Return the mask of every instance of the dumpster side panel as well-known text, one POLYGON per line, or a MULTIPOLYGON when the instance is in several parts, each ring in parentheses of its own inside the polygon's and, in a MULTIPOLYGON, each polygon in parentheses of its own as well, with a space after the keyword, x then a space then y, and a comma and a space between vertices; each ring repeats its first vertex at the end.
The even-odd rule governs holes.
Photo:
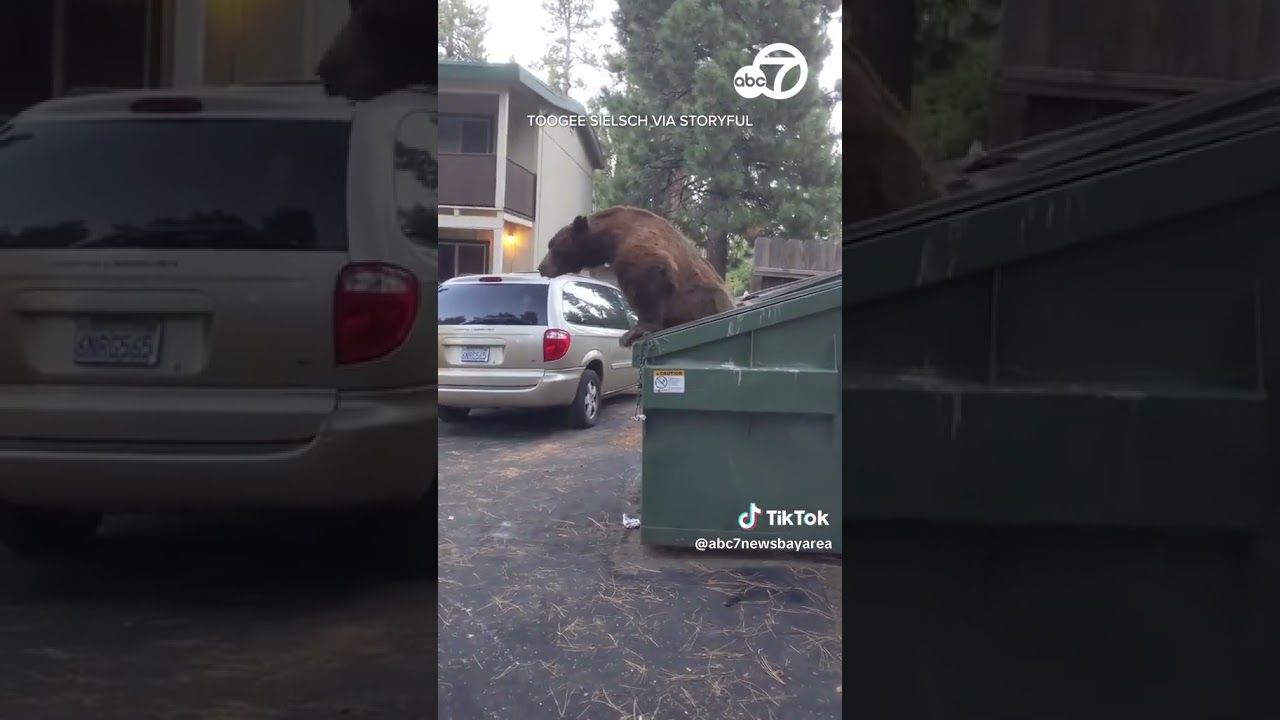
POLYGON ((889 377, 905 374, 903 370, 912 370, 924 376, 936 375, 956 380, 984 381, 988 378, 991 342, 992 287, 989 273, 976 273, 906 294, 900 294, 845 309, 844 322, 851 330, 845 372, 851 376, 869 373, 889 377))
POLYGON ((1005 529, 933 524, 854 522, 850 527, 851 551, 843 557, 845 583, 858 589, 845 598, 846 677, 854 677, 854 706, 863 716, 906 720, 1078 720, 1082 718, 1187 720, 1274 717, 1273 713, 1247 714, 1243 707, 1275 709, 1273 672, 1261 681, 1272 697, 1259 705, 1248 694, 1252 664, 1248 654, 1257 636, 1249 622, 1267 596, 1259 594, 1252 537, 1244 534, 1049 528, 1005 529))
POLYGON ((830 540, 832 552, 840 552, 842 527, 840 354, 842 350, 839 285, 716 318, 710 322, 654 337, 641 354, 641 394, 645 414, 642 457, 642 543, 654 545, 691 547, 702 540, 830 540), (738 526, 738 518, 753 503, 763 510, 824 511, 827 524, 770 526, 765 519, 748 531, 738 526))
POLYGON ((1275 225, 1280 194, 1273 194, 1163 222, 1054 255, 1009 265, 999 271, 997 324, 1000 340, 996 352, 998 377, 1035 382, 1063 381, 1247 391, 1260 389, 1257 292, 1260 244, 1271 240, 1257 230, 1275 225))
POLYGON ((661 546, 692 547, 699 538, 833 540, 832 552, 841 552, 839 423, 834 415, 722 412, 651 412, 646 408, 642 496, 642 543, 661 546), (766 509, 822 510, 829 513, 830 527, 757 527, 750 531, 739 528, 737 519, 752 503, 766 509))
POLYGON ((1270 402, 1265 386, 1261 244, 1272 242, 1268 228, 1280 227, 1280 192, 1152 225, 846 310, 845 320, 852 337, 844 381, 854 442, 844 459, 857 474, 849 496, 852 516, 964 522, 1251 529, 1262 523, 1267 487, 1270 402), (939 322, 957 326, 937 333, 939 322))
POLYGON ((970 209, 891 231, 843 261, 856 286, 846 289, 844 402, 851 410, 844 456, 851 476, 845 510, 852 547, 843 567, 849 592, 844 613, 855 714, 906 720, 1136 718, 1186 719, 1278 717, 1280 701, 1273 687, 1280 668, 1280 407, 1276 397, 1280 366, 1280 178, 1274 167, 1280 132, 1274 116, 1270 130, 1135 159, 1132 167, 1042 188, 1022 199, 970 209))

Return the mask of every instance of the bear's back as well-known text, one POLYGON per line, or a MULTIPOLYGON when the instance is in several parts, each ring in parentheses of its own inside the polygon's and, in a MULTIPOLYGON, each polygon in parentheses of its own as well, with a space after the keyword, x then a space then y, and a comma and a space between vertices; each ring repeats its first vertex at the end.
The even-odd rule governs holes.
POLYGON ((622 242, 642 244, 668 252, 682 268, 705 263, 700 252, 671 222, 656 214, 644 209, 626 206, 619 206, 597 213, 592 219, 592 225, 603 225, 606 234, 622 238, 622 242))
MULTIPOLYGON (((620 206, 603 211, 592 218, 593 227, 629 246, 626 250, 619 248, 618 255, 624 255, 634 264, 643 264, 645 258, 663 254, 668 255, 676 267, 675 287, 669 304, 664 309, 662 327, 671 327, 700 319, 733 308, 733 303, 726 290, 722 279, 694 244, 666 219, 649 211, 632 207, 620 206)), ((640 297, 634 284, 643 281, 644 273, 618 273, 620 287, 633 306, 640 297)))

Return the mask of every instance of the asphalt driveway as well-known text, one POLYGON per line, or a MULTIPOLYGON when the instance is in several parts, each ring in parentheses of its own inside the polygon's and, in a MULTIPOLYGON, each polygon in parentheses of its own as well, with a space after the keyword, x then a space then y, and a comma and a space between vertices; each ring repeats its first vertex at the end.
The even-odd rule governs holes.
POLYGON ((74 562, 22 564, 0 550, 0 718, 19 720, 316 720, 342 719, 423 720, 434 716, 436 639, 435 584, 394 582, 384 570, 371 564, 359 541, 320 523, 306 525, 264 520, 148 519, 114 521, 98 551, 74 562))
POLYGON ((631 397, 606 404, 599 426, 585 431, 564 430, 545 414, 477 413, 465 423, 442 426, 439 443, 440 719, 447 720, 502 718, 608 720, 840 718, 841 703, 838 563, 741 555, 713 558, 703 554, 657 552, 638 545, 638 532, 622 526, 622 513, 636 513, 640 473, 640 434, 631 397))

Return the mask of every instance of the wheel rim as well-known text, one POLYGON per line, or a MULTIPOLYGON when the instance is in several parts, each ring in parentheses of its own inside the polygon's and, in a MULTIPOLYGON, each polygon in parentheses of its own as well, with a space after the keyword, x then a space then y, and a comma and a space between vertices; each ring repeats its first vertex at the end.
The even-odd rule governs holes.
POLYGON ((598 388, 595 382, 589 381, 586 390, 583 403, 585 414, 588 419, 593 419, 596 415, 599 405, 599 395, 598 388))

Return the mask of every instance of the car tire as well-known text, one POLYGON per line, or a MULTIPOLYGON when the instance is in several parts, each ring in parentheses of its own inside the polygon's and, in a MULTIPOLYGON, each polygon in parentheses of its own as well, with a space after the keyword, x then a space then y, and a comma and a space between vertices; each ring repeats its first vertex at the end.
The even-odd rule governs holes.
POLYGON ((438 408, 438 417, 441 422, 450 423, 455 423, 464 421, 468 418, 471 408, 463 408, 442 406, 438 408))
POLYGON ((600 377, 594 370, 586 369, 583 373, 573 403, 566 409, 568 425, 575 429, 586 429, 594 426, 598 421, 601 404, 601 396, 600 377))
POLYGON ((102 521, 102 514, 66 512, 10 505, 2 505, 0 509, 0 542, 16 555, 34 557, 68 554, 86 549, 93 544, 102 521))

